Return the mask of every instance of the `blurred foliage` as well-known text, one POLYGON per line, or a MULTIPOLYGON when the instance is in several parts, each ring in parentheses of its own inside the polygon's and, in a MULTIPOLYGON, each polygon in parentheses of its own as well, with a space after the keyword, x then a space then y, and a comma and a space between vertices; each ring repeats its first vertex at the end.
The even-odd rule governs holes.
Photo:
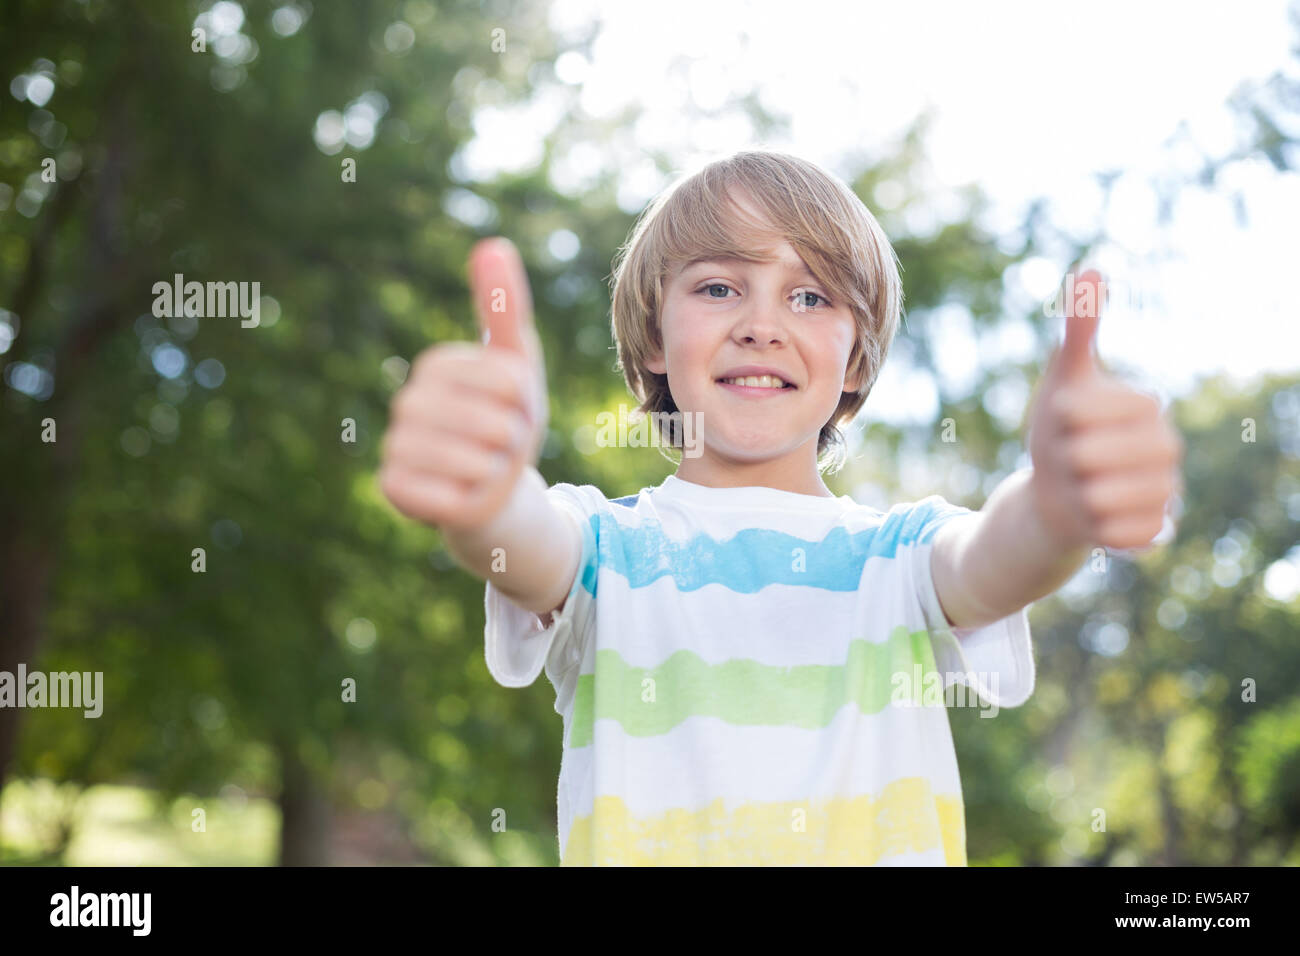
MULTIPOLYGON (((483 660, 483 583, 453 567, 435 532, 400 518, 379 495, 374 479, 388 403, 411 359, 432 341, 474 336, 463 263, 479 235, 509 235, 525 255, 549 368, 553 425, 540 467, 549 482, 595 483, 613 498, 659 482, 673 467, 654 449, 596 449, 579 440, 599 412, 632 402, 614 368, 606 295, 611 259, 633 224, 609 171, 577 197, 551 186, 552 155, 580 121, 561 122, 536 169, 476 183, 461 172, 475 112, 558 88, 544 5, 449 2, 243 4, 244 20, 194 53, 190 33, 207 4, 16 0, 0 16, 0 78, 50 78, 53 95, 0 93, 0 303, 18 332, 6 354, 0 479, 7 631, 0 635, 0 662, 24 658, 33 669, 104 672, 104 716, 55 709, 25 712, 9 774, 0 859, 84 860, 77 834, 100 819, 78 795, 152 793, 154 819, 176 842, 158 861, 265 860, 265 822, 236 823, 237 808, 276 800, 286 824, 273 857, 291 863, 341 859, 345 830, 383 859, 465 864, 557 863, 555 790, 561 731, 549 682, 510 692, 491 682, 483 660), (154 319, 152 285, 180 273, 188 280, 260 282, 262 326, 242 329, 236 318, 154 319), (364 102, 379 115, 373 141, 317 147, 320 116, 364 102), (551 241, 563 229, 580 239, 575 257, 556 259, 551 241), (40 181, 44 157, 57 159, 58 182, 40 181), (206 835, 191 830, 193 809, 209 811, 206 835), (57 421, 57 443, 40 441, 43 419, 57 421), (206 549, 206 572, 191 571, 192 549, 206 549), (340 702, 346 678, 357 681, 356 703, 340 702), (341 440, 344 418, 356 421, 356 443, 341 440), (356 160, 356 182, 342 180, 343 160, 356 160), (239 854, 214 847, 247 838, 239 854)), ((1029 703, 993 723, 954 709, 972 863, 1300 863, 1300 715, 1293 697, 1300 604, 1271 599, 1260 581, 1295 545, 1300 508, 1295 381, 1274 380, 1240 392, 1213 380, 1175 410, 1188 443, 1184 510, 1175 542, 1145 555, 1110 555, 1032 611, 1040 687, 1029 703), (1241 441, 1242 418, 1258 423, 1257 441, 1241 441), (1257 702, 1241 701, 1246 678, 1258 682, 1257 702)), ((972 189, 962 216, 916 233, 908 225, 927 122, 923 116, 889 155, 867 162, 850 184, 876 210, 902 261, 908 316, 889 361, 934 373, 939 310, 959 304, 979 332, 1026 320, 1046 353, 1054 330, 1008 293, 1007 272, 1019 261, 1069 243, 1035 212, 1011 241, 985 226, 985 198, 972 189), (901 203, 881 209, 871 199, 885 180, 905 186, 901 203)), ((989 411, 988 392, 1008 378, 1032 382, 1039 367, 988 367, 962 395, 944 387, 937 422, 913 428, 862 426, 834 489, 895 499, 935 491, 974 507, 1024 454, 1018 428, 989 411), (961 442, 940 442, 938 420, 954 419, 961 442), (918 461, 927 488, 901 474, 903 461, 918 461)), ((759 136, 785 124, 747 104, 759 136)), ((1261 151, 1292 155, 1274 140, 1261 123, 1261 151)), ((578 130, 598 143, 615 127, 578 130)))

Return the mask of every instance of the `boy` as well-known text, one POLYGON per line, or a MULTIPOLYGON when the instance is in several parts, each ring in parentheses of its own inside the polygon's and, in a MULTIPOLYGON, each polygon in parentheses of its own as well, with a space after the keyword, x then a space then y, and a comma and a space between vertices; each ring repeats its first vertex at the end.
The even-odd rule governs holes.
POLYGON ((973 685, 992 706, 1022 705, 1035 683, 1026 607, 1069 579, 1092 547, 1142 547, 1158 534, 1183 447, 1154 400, 1103 375, 1091 355, 1099 277, 1089 272, 1075 284, 1082 297, 1033 403, 1029 444, 1033 467, 1006 478, 978 513, 930 496, 880 512, 829 492, 820 475, 841 453, 839 431, 867 399, 897 327, 903 294, 893 250, 873 216, 844 184, 811 163, 783 153, 750 150, 711 164, 659 196, 644 213, 613 271, 612 315, 621 368, 642 409, 657 416, 696 416, 700 442, 661 485, 613 501, 593 486, 547 485, 534 467, 547 420, 544 373, 523 266, 512 246, 499 238, 477 244, 469 267, 487 343, 441 345, 422 353, 393 405, 381 480, 383 491, 402 512, 440 527, 456 560, 487 581, 485 650, 489 671, 505 687, 528 686, 545 666, 564 723, 557 820, 562 864, 765 864, 966 865, 964 807, 947 714, 930 678, 973 685))

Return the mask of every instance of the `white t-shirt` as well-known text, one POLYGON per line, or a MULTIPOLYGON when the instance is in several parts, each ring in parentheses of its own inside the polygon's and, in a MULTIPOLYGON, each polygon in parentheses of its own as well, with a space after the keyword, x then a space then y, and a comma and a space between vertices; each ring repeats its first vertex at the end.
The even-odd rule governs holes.
POLYGON ((979 630, 951 629, 931 583, 930 557, 933 534, 946 520, 972 512, 935 495, 882 512, 844 497, 816 497, 764 487, 712 488, 670 476, 659 486, 611 501, 592 485, 556 484, 547 494, 581 528, 583 556, 563 609, 547 627, 487 583, 485 653, 490 675, 505 687, 529 686, 545 666, 563 722, 563 751, 557 797, 561 865, 946 865, 966 865, 965 821, 957 763, 945 705, 981 706, 970 686, 978 687, 986 714, 1025 703, 1035 684, 1027 608, 979 630))

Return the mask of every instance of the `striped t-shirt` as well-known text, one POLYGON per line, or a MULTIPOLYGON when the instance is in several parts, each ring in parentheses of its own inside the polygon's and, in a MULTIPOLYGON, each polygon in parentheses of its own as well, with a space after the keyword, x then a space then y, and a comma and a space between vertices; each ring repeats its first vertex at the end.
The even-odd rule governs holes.
POLYGON ((557 797, 561 865, 966 865, 965 821, 957 763, 945 703, 982 707, 985 714, 1024 703, 1035 685, 1027 609, 980 629, 951 629, 933 587, 929 561, 933 534, 946 520, 971 512, 935 495, 882 512, 845 497, 818 497, 764 487, 712 488, 669 476, 657 487, 611 501, 592 485, 556 484, 547 493, 583 532, 580 566, 561 612, 547 627, 487 583, 485 653, 491 677, 506 687, 528 686, 545 666, 563 722, 563 750, 557 797))

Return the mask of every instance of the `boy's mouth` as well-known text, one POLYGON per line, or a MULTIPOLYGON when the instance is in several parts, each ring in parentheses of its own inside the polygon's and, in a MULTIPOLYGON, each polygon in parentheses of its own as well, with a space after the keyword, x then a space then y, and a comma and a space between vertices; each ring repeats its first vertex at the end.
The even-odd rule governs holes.
POLYGON ((796 386, 770 369, 744 368, 730 369, 730 374, 715 379, 716 383, 728 391, 740 395, 759 397, 766 397, 794 390, 796 386))
POLYGON ((728 390, 743 394, 773 394, 785 391, 795 390, 797 386, 790 382, 779 370, 767 367, 753 366, 742 366, 728 369, 725 375, 715 378, 715 382, 728 390))

